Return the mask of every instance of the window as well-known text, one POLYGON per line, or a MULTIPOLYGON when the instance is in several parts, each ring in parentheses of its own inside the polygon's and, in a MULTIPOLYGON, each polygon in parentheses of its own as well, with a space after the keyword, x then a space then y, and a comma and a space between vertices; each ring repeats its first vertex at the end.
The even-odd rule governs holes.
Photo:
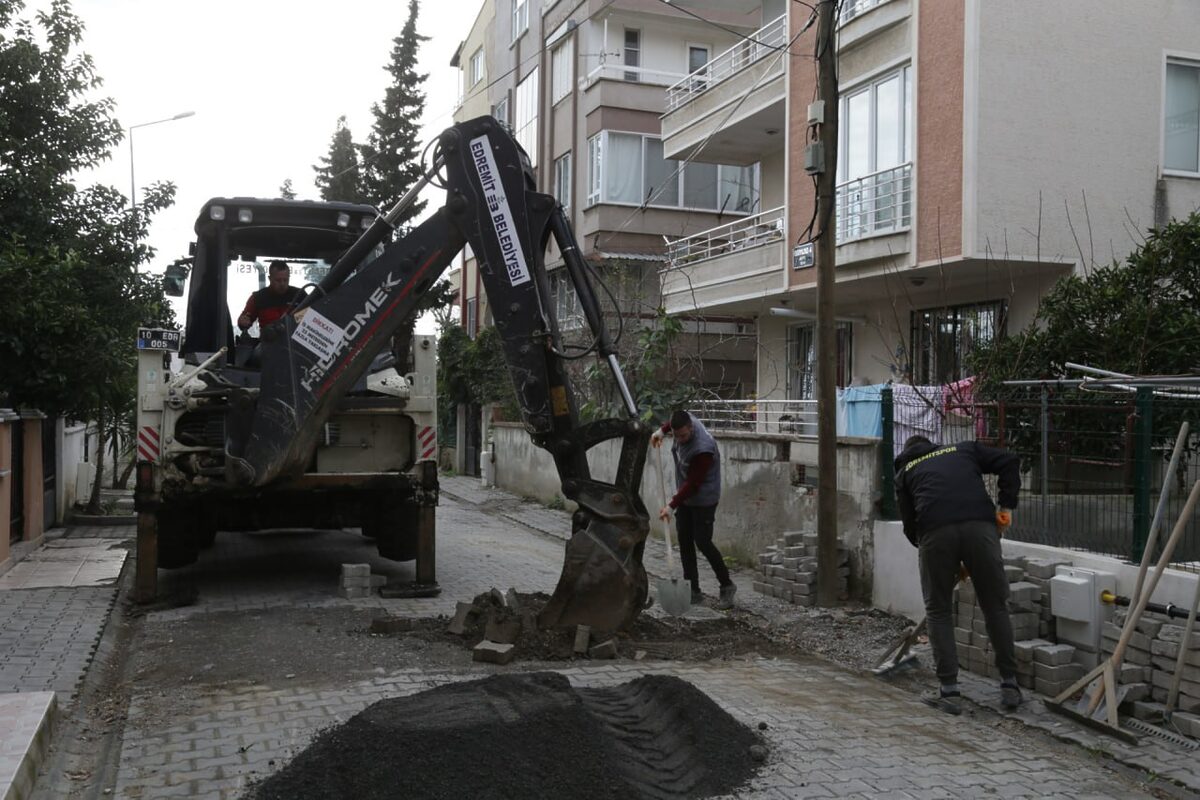
MULTIPOLYGON (((788 329, 788 400, 816 400, 816 378, 817 374, 816 351, 816 322, 806 322, 788 329)), ((836 383, 838 388, 844 388, 849 382, 851 366, 851 327, 845 323, 838 323, 835 330, 837 345, 836 383)))
POLYGON ((528 29, 529 23, 528 0, 513 0, 512 11, 512 41, 514 42, 528 29))
POLYGON ((1200 174, 1200 63, 1169 61, 1166 66, 1165 116, 1164 127, 1164 169, 1200 174))
POLYGON ((484 77, 484 48, 479 48, 470 58, 470 85, 478 84, 484 77))
POLYGON ((567 153, 554 162, 554 194, 564 209, 569 209, 571 201, 572 177, 571 171, 572 167, 571 153, 567 153))
POLYGON ((492 108, 492 115, 497 121, 506 126, 510 126, 508 97, 504 97, 492 108))
POLYGON ((639 81, 639 73, 636 68, 640 68, 640 56, 641 46, 640 31, 635 29, 624 29, 624 65, 636 69, 624 72, 624 80, 629 81, 639 81))
POLYGON ((968 376, 968 358, 978 345, 987 343, 1004 334, 1006 308, 1003 300, 984 303, 913 311, 912 319, 913 381, 919 385, 938 385, 958 381, 968 376))
POLYGON ((466 317, 464 327, 469 338, 474 339, 477 333, 477 307, 478 297, 469 297, 466 302, 466 317))
POLYGON ((600 202, 601 158, 602 134, 598 134, 588 139, 588 176, 586 205, 591 206, 600 202))
POLYGON ((585 322, 576 289, 565 269, 559 269, 549 274, 550 288, 555 314, 560 330, 572 330, 582 328, 585 322))
POLYGON ((893 168, 911 161, 912 138, 911 133, 911 68, 907 66, 843 96, 840 101, 841 140, 839 150, 838 183, 854 180, 876 172, 893 168))
POLYGON ((707 86, 708 64, 711 51, 707 45, 688 45, 687 68, 687 73, 694 76, 692 83, 693 91, 703 91, 707 86))
POLYGON ((552 50, 551 62, 552 76, 552 104, 556 104, 571 93, 573 76, 574 48, 574 39, 569 37, 552 50))
POLYGON ((515 102, 514 135, 517 141, 526 152, 530 159, 531 166, 537 167, 538 121, 538 68, 535 67, 527 77, 516 86, 515 102))
POLYGON ((603 131, 589 139, 588 184, 587 204, 612 203, 672 208, 684 208, 717 212, 749 214, 759 211, 759 177, 757 164, 745 167, 692 162, 680 169, 680 162, 664 158, 661 139, 649 135, 603 131))

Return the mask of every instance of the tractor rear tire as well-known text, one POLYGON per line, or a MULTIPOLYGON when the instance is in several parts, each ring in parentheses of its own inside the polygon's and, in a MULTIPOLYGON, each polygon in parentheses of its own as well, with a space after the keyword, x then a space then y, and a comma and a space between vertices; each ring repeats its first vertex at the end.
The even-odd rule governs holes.
POLYGON ((196 512, 192 509, 169 507, 162 507, 157 513, 157 566, 164 569, 176 569, 190 565, 198 559, 199 549, 199 528, 196 512))
POLYGON ((375 540, 380 555, 385 558, 397 561, 411 561, 417 558, 417 538, 418 508, 415 503, 382 498, 371 503, 364 509, 363 530, 364 536, 375 540))

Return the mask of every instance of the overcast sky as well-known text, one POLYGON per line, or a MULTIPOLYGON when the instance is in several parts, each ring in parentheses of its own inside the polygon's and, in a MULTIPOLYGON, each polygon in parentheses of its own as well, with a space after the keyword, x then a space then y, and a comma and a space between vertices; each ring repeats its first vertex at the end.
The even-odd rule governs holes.
MULTIPOLYGON (((383 69, 407 17, 408 3, 403 0, 360 0, 348 3, 317 2, 313 0, 73 0, 72 6, 86 24, 82 49, 91 55, 104 82, 101 93, 116 100, 116 115, 124 127, 194 111, 196 116, 133 131, 138 190, 156 180, 173 180, 178 188, 176 205, 156 218, 149 241, 159 251, 152 267, 156 272, 186 252, 195 218, 204 202, 215 196, 276 197, 283 180, 290 177, 300 198, 316 199, 312 166, 326 151, 338 117, 345 114, 356 141, 364 141, 372 123, 371 104, 381 100, 390 79, 383 69)), ((420 51, 420 71, 428 73, 423 138, 427 139, 450 124, 458 89, 457 71, 448 65, 458 43, 467 34, 481 3, 476 0, 423 0, 417 30, 429 38, 420 51)), ((128 195, 130 187, 129 140, 124 141, 108 163, 83 180, 112 184, 128 195)), ((28 3, 25 16, 50 3, 46 0, 28 3)))

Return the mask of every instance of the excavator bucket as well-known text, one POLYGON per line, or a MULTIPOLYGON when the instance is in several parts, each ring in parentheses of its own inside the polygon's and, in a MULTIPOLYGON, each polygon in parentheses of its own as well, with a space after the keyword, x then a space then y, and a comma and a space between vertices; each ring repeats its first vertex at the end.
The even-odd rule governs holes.
POLYGON ((581 510, 576 515, 577 524, 567 545, 562 573, 551 598, 539 616, 539 628, 587 625, 598 631, 616 631, 628 628, 647 604, 648 582, 642 559, 649 528, 646 515, 628 514, 606 519, 595 513, 581 510))

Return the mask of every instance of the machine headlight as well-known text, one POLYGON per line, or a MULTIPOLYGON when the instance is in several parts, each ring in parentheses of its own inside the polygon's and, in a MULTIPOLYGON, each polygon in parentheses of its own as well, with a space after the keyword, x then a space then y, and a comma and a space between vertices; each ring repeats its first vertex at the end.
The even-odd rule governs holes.
POLYGON ((361 226, 364 230, 370 228, 373 223, 373 218, 365 215, 362 219, 361 226))
POLYGON ((238 209, 238 219, 239 223, 248 224, 253 221, 253 214, 251 209, 238 209))
POLYGON ((210 206, 210 219, 217 221, 221 221, 225 219, 225 210, 223 206, 218 205, 210 206))
POLYGON ((349 226, 350 220, 350 214, 343 212, 338 214, 336 222, 338 226, 344 228, 349 226))

